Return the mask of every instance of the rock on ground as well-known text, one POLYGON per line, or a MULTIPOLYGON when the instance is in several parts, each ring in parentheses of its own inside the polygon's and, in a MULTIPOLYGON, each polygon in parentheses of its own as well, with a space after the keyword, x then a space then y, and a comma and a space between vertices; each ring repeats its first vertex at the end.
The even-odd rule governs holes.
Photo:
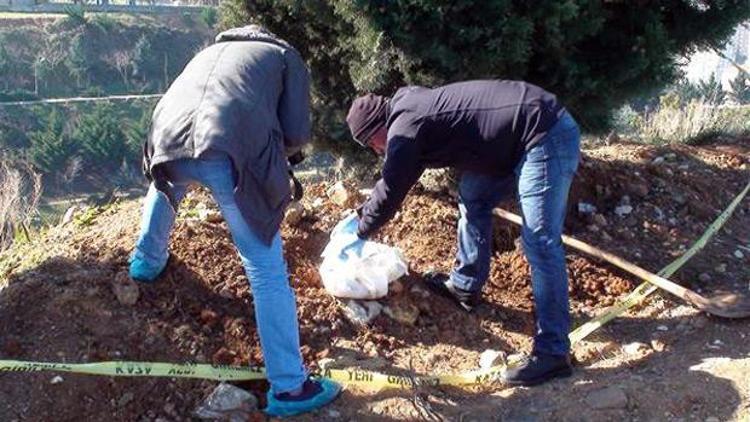
POLYGON ((586 403, 591 407, 595 409, 618 409, 627 407, 628 400, 627 396, 621 388, 616 386, 612 386, 591 392, 585 399, 586 403))
POLYGON ((140 294, 138 285, 124 272, 119 272, 111 284, 113 292, 115 295, 119 303, 128 306, 134 305, 137 301, 140 294))

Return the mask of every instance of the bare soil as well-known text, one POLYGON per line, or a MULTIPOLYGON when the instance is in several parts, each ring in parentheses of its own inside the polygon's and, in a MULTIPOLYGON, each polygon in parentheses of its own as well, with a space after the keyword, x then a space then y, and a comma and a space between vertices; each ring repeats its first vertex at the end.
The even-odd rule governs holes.
MULTIPOLYGON (((165 273, 154 286, 141 286, 139 299, 132 307, 118 302, 111 285, 126 274, 128 256, 138 232, 139 202, 116 203, 91 220, 54 227, 44 238, 5 253, 1 258, 5 287, 0 290, 0 359, 76 362, 111 360, 184 361, 263 365, 252 309, 254 299, 224 223, 192 218, 179 218, 171 242, 172 257, 165 273)), ((530 389, 496 385, 465 389, 421 387, 413 390, 368 391, 348 388, 334 405, 300 420, 704 420, 747 420, 750 416, 750 327, 746 321, 724 321, 704 316, 669 295, 658 294, 578 344, 573 352, 578 366, 573 377, 530 389), (608 386, 625 394, 627 401, 604 409, 594 393, 608 386), (635 342, 645 343, 637 352, 620 347, 635 342)), ((477 369, 480 353, 488 348, 513 353, 529 351, 534 325, 528 265, 515 244, 519 229, 498 220, 490 279, 484 289, 484 302, 475 314, 461 313, 452 303, 426 292, 420 276, 428 269, 450 270, 455 256, 456 201, 448 194, 415 187, 397 216, 377 237, 402 249, 410 262, 410 273, 382 304, 419 314, 413 325, 381 315, 367 328, 346 320, 338 302, 323 290, 317 268, 330 230, 346 211, 326 198, 327 183, 306 186, 306 216, 295 226, 283 225, 285 251, 297 300, 304 359, 314 369, 325 359, 332 367, 358 367, 390 373, 432 374, 477 369)), ((656 272, 680 255, 749 181, 750 147, 745 139, 701 145, 660 147, 625 144, 589 147, 572 189, 566 232, 656 272), (598 217, 578 213, 578 202, 596 205, 598 217), (629 201, 633 209, 628 215, 616 216, 614 208, 629 201)), ((0 421, 65 421, 92 420, 135 421, 193 421, 193 411, 216 385, 214 381, 144 378, 117 378, 64 374, 62 383, 51 384, 54 373, 0 373, 0 421)), ((725 228, 672 279, 708 295, 720 291, 748 292, 750 281, 750 209, 750 200, 745 199, 725 228)), ((570 297, 575 326, 589 320, 641 282, 634 277, 569 250, 570 297)), ((182 211, 211 201, 204 191, 194 191, 182 211)), ((264 381, 239 383, 263 400, 264 381)))

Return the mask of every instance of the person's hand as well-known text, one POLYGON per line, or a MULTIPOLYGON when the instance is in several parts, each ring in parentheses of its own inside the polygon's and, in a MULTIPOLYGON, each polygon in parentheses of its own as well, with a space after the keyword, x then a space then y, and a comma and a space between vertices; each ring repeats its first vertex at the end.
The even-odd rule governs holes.
POLYGON ((359 219, 357 213, 352 213, 337 224, 335 230, 338 234, 345 235, 352 235, 356 236, 359 224, 359 219))

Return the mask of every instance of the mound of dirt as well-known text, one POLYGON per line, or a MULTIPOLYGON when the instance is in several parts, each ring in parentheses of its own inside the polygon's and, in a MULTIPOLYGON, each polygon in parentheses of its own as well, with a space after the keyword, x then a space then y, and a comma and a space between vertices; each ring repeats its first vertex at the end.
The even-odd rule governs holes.
MULTIPOLYGON (((224 222, 191 217, 186 208, 213 203, 204 191, 192 191, 174 228, 169 266, 155 285, 139 285, 139 297, 133 306, 118 302, 112 282, 123 277, 139 227, 139 203, 131 202, 111 206, 86 225, 72 224, 52 229, 44 240, 4 255, 7 286, 0 293, 0 358, 47 361, 86 362, 105 360, 190 361, 243 365, 263 365, 252 309, 253 295, 224 222)), ((534 325, 528 264, 515 245, 519 231, 508 223, 498 221, 490 279, 484 289, 484 304, 472 315, 460 312, 449 301, 432 296, 422 286, 421 275, 428 269, 450 270, 454 260, 457 211, 454 197, 415 187, 395 218, 376 238, 403 249, 412 271, 381 304, 417 316, 413 319, 397 321, 382 313, 368 328, 348 322, 338 301, 324 291, 317 269, 331 229, 347 211, 327 198, 328 183, 306 186, 305 215, 295 226, 284 225, 282 231, 292 284, 296 292, 303 356, 312 369, 323 359, 333 359, 335 365, 363 367, 391 372, 407 369, 420 373, 451 372, 476 368, 480 351, 491 348, 513 352, 530 348, 534 325)), ((636 145, 619 145, 589 149, 573 187, 567 232, 655 271, 671 261, 701 233, 705 227, 747 182, 748 148, 740 143, 721 146, 658 148, 636 145), (579 213, 579 202, 596 206, 595 213, 579 213)), ((65 374, 63 383, 50 384, 51 373, 18 374, 0 374, 0 420, 73 420, 111 418, 115 420, 188 420, 199 401, 216 385, 208 381, 164 379, 118 379, 65 374)), ((674 279, 699 288, 731 288, 750 277, 747 261, 730 258, 738 241, 750 247, 750 202, 746 201, 724 234, 674 279), (697 274, 712 273, 714 282, 698 282, 697 274)), ((569 250, 570 296, 576 322, 582 322, 634 287, 638 280, 569 250)), ((262 383, 247 383, 243 386, 259 394, 267 387, 262 383)), ((356 418, 360 409, 348 409, 345 416, 356 418)))

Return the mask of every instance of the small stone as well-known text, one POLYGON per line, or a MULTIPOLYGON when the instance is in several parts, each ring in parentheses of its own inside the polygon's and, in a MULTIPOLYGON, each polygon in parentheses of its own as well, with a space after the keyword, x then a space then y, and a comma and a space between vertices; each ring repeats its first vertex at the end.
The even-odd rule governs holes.
POLYGON ((669 161, 673 161, 677 158, 677 154, 672 152, 671 152, 664 154, 664 159, 669 161))
POLYGON ((120 407, 124 407, 134 399, 134 394, 130 392, 126 392, 128 393, 123 394, 118 401, 118 406, 120 407))
POLYGON ((633 342, 622 347, 623 352, 629 355, 639 355, 648 352, 650 348, 647 344, 640 342, 633 342))
POLYGON ((727 269, 727 264, 723 263, 721 264, 720 264, 715 268, 715 272, 721 274, 722 274, 726 273, 727 269))
POLYGON ((332 418, 339 418, 341 417, 341 413, 338 411, 333 409, 329 409, 327 412, 329 417, 332 418))
POLYGON ((293 226, 298 225, 304 216, 305 212, 304 206, 299 202, 296 201, 289 204, 285 214, 284 220, 288 225, 293 226))
POLYGON ((378 301, 369 301, 347 300, 343 302, 344 306, 344 313, 349 320, 354 323, 360 325, 367 325, 383 311, 383 307, 378 301))
POLYGON ((658 331, 660 331, 664 332, 669 331, 669 327, 665 325, 660 325, 656 327, 657 332, 658 331))
POLYGON ((488 349, 481 353, 479 361, 479 365, 481 369, 489 369, 496 366, 500 365, 504 365, 506 362, 506 353, 502 351, 499 351, 491 349, 488 349))
POLYGON ((329 188, 326 193, 331 201, 335 204, 341 207, 345 207, 348 205, 351 195, 349 191, 345 185, 343 181, 339 181, 329 188))
POLYGON ((601 214, 597 213, 598 214, 595 214, 593 218, 593 222, 599 226, 604 227, 606 227, 608 222, 607 221, 605 216, 601 214))
POLYGON ((605 231, 602 231, 600 235, 602 240, 606 242, 611 242, 613 239, 611 235, 605 231))
POLYGON ((619 205, 631 205, 631 199, 629 195, 624 195, 621 199, 619 205))
POLYGON ((620 217, 623 217, 630 214, 633 210, 633 207, 630 205, 620 205, 615 208, 614 211, 615 214, 620 217))
POLYGON ((593 233, 596 233, 600 231, 600 229, 597 225, 593 224, 587 226, 587 230, 593 233))
POLYGON ((629 402, 626 393, 619 387, 615 386, 611 386, 589 393, 585 400, 589 406, 595 409, 618 409, 625 408, 629 402))
POLYGON ((663 341, 658 339, 653 339, 655 340, 651 340, 651 348, 657 352, 661 352, 665 350, 666 346, 666 345, 663 341))
POLYGON ((120 272, 115 277, 111 284, 112 290, 116 297, 119 303, 127 306, 131 306, 135 304, 139 297, 139 288, 136 282, 131 279, 126 272, 120 272))
POLYGON ((410 326, 414 326, 418 319, 420 313, 419 308, 405 300, 397 301, 386 307, 382 311, 388 316, 396 321, 410 326))
POLYGON ((660 157, 656 157, 652 162, 652 164, 657 165, 659 165, 665 162, 665 158, 662 156, 658 156, 660 157))
POLYGON ((735 250, 733 256, 738 259, 742 259, 744 258, 744 254, 738 249, 739 250, 735 250))
POLYGON ((58 375, 56 376, 55 376, 51 379, 50 384, 55 385, 63 382, 63 377, 62 377, 58 375))
MULTIPOLYGON (((646 181, 639 178, 636 182, 631 183, 629 186, 629 192, 640 198, 642 198, 648 195, 650 191, 649 185, 646 181)), ((627 203, 622 205, 628 205, 627 203)))
POLYGON ((583 202, 579 202, 578 205, 578 211, 580 214, 587 215, 591 215, 595 214, 597 211, 597 207, 589 203, 583 202))
POLYGON ((202 419, 215 419, 237 421, 255 420, 250 418, 258 408, 258 403, 257 399, 253 394, 233 385, 225 383, 220 383, 213 391, 199 406, 195 411, 195 415, 202 419))
POLYGON ((710 282, 712 278, 711 277, 708 273, 701 273, 698 277, 699 281, 706 283, 710 282))

